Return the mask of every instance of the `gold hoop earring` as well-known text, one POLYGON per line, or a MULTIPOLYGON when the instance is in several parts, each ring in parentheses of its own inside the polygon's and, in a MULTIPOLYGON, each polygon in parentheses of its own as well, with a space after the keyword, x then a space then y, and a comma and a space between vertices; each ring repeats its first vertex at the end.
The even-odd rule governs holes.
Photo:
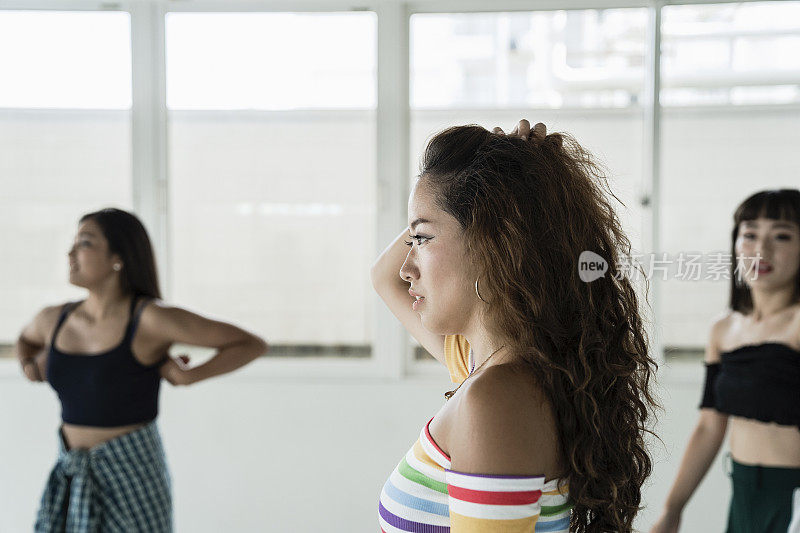
POLYGON ((478 297, 482 302, 486 303, 486 302, 481 296, 479 292, 478 283, 479 278, 477 278, 475 284, 475 290, 476 294, 478 297))

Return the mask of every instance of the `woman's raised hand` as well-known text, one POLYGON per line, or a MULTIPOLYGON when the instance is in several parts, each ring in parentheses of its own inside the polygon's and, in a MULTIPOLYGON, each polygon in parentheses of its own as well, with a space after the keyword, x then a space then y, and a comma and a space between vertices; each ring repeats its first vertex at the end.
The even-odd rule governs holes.
MULTIPOLYGON (((527 140, 535 137, 540 140, 543 140, 547 134, 546 125, 540 122, 535 124, 532 130, 529 121, 525 119, 521 119, 511 132, 507 134, 508 136, 517 137, 527 140)), ((498 134, 505 134, 501 127, 495 127, 491 132, 498 134)))

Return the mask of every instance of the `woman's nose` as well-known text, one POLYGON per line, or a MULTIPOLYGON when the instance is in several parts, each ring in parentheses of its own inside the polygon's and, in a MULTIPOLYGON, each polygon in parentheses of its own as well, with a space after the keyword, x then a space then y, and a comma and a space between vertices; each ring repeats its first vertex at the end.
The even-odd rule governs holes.
POLYGON ((412 254, 413 248, 408 254, 399 272, 400 277, 405 281, 410 282, 414 279, 418 277, 418 271, 413 261, 412 254))
POLYGON ((771 250, 771 244, 769 240, 765 239, 759 239, 756 243, 754 250, 755 253, 759 253, 763 256, 771 250))

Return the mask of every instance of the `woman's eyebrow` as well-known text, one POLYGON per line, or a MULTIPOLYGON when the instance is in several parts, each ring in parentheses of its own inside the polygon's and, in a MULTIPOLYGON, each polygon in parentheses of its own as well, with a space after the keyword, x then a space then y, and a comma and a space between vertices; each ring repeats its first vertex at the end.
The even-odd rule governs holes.
MULTIPOLYGON (((767 226, 771 229, 798 229, 800 226, 794 223, 788 222, 783 222, 779 221, 777 222, 773 222, 771 226, 767 226)), ((743 221, 743 226, 747 228, 758 228, 759 224, 754 221, 743 221)))
POLYGON ((784 222, 773 223, 772 229, 796 229, 799 227, 795 224, 792 224, 784 222))
POLYGON ((425 223, 431 223, 431 221, 423 218, 418 218, 410 224, 410 227, 413 231, 417 225, 425 223))

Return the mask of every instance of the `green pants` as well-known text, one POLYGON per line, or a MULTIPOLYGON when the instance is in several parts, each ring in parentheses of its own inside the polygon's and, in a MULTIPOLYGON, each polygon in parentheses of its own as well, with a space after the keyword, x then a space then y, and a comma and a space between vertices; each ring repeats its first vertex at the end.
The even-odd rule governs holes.
POLYGON ((800 500, 800 468, 791 468, 771 467, 738 463, 731 458, 732 468, 730 474, 732 480, 733 494, 731 500, 726 533, 794 533, 797 526, 800 532, 800 509, 796 508, 800 500), (792 522, 792 531, 788 530, 792 522), (795 497, 796 489, 799 495, 795 497))

